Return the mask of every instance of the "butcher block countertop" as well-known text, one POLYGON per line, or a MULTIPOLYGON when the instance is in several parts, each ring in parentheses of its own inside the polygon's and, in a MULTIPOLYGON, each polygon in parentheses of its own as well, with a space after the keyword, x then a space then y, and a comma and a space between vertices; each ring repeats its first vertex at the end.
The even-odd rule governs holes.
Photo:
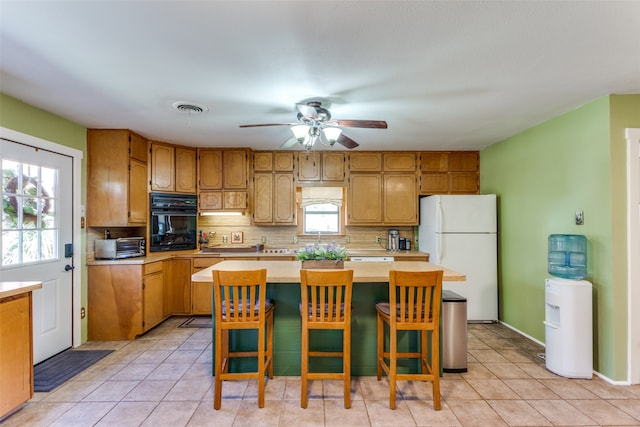
POLYGON ((42 282, 36 281, 26 281, 22 282, 0 282, 0 299, 9 297, 33 291, 42 288, 42 282))
MULTIPOLYGON (((192 274, 192 282, 212 282, 212 270, 249 270, 267 268, 267 283, 300 283, 301 261, 270 261, 262 260, 258 261, 244 260, 226 260, 192 274)), ((466 275, 431 263, 414 261, 386 262, 352 262, 346 261, 343 268, 354 270, 353 282, 367 282, 372 283, 389 282, 389 270, 418 271, 427 271, 444 270, 443 281, 466 281, 466 275)))

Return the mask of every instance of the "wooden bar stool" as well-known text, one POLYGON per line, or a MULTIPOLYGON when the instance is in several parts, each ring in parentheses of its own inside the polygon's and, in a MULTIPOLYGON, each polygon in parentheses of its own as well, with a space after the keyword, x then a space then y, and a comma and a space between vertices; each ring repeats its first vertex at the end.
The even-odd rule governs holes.
POLYGON ((351 311, 353 270, 308 270, 302 269, 300 273, 301 281, 301 301, 300 310, 302 322, 301 357, 301 408, 307 408, 308 398, 308 379, 342 379, 344 383, 344 408, 351 408, 350 387, 351 325, 351 311), (310 329, 323 330, 343 330, 343 342, 342 351, 309 351, 309 333, 310 329), (309 357, 343 357, 343 367, 342 372, 329 373, 325 372, 309 372, 309 357))
POLYGON ((264 405, 265 372, 273 379, 273 324, 274 302, 266 300, 266 269, 258 270, 232 271, 213 270, 213 280, 215 323, 215 362, 214 409, 221 409, 222 380, 256 378, 258 382, 258 405, 261 409, 264 405), (258 329, 257 351, 240 351, 230 352, 229 347, 229 330, 258 329), (229 373, 229 360, 233 357, 257 357, 257 372, 229 373), (266 351, 265 348, 265 333, 266 335, 266 351))
POLYGON ((390 270, 389 275, 389 302, 376 303, 377 319, 377 379, 381 380, 382 370, 388 375, 390 387, 390 409, 396 409, 396 380, 416 380, 432 382, 434 409, 441 409, 439 380, 440 376, 439 343, 439 332, 441 299, 443 271, 418 272, 390 270), (397 332, 406 330, 420 331, 420 352, 399 352, 397 346, 397 332), (399 358, 420 359, 421 373, 397 373, 397 362, 399 358), (389 352, 384 350, 384 324, 389 325, 389 352), (431 351, 431 362, 430 364, 427 351, 428 343, 431 351), (430 340, 427 333, 430 332, 430 340))

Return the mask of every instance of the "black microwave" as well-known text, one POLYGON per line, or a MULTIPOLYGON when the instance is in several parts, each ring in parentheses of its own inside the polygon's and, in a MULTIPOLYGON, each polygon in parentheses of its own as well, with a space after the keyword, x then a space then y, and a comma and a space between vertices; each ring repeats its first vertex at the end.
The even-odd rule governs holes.
POLYGON ((150 193, 150 211, 151 225, 149 251, 154 252, 197 249, 197 195, 150 193))

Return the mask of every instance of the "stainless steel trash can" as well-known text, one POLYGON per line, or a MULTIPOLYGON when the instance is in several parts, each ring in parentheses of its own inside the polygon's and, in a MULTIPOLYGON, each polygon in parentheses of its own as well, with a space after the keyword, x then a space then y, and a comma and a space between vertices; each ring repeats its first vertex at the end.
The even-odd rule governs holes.
POLYGON ((443 371, 456 373, 463 372, 467 372, 467 299, 459 294, 446 290, 442 290, 442 297, 442 362, 443 371))

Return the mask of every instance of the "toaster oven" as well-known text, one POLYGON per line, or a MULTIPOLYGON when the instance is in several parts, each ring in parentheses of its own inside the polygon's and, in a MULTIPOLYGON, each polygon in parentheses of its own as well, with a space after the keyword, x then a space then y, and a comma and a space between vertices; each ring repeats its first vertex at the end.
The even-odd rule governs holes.
POLYGON ((94 259, 109 259, 111 260, 145 256, 146 252, 145 247, 145 237, 125 237, 127 238, 107 239, 99 239, 94 241, 94 259))

